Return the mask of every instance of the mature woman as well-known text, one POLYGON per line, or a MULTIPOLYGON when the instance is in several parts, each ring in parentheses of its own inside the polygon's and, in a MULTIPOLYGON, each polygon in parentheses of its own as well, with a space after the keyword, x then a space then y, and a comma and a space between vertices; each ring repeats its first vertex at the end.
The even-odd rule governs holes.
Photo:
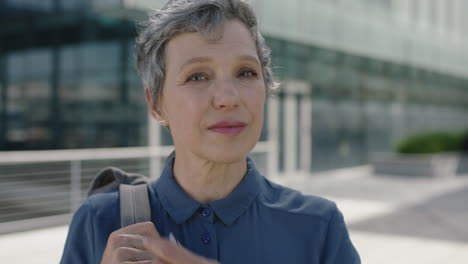
POLYGON ((137 41, 137 65, 146 93, 146 98, 151 115, 162 125, 168 128, 173 138, 175 151, 169 158, 159 179, 149 185, 152 221, 119 228, 119 193, 113 192, 93 196, 84 203, 74 217, 61 263, 218 263, 360 263, 359 257, 350 240, 342 215, 333 202, 313 196, 308 196, 270 182, 258 172, 248 154, 258 141, 262 127, 265 98, 269 91, 275 87, 271 72, 269 52, 258 30, 255 16, 250 6, 242 0, 172 0, 149 18, 137 41), (168 237, 176 239, 178 243, 172 243, 168 237))

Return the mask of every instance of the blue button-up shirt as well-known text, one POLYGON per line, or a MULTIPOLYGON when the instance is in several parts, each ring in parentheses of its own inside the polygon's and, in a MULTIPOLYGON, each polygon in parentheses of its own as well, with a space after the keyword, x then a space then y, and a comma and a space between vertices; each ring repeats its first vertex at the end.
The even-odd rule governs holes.
MULTIPOLYGON (((170 155, 160 178, 149 185, 152 220, 161 236, 173 236, 181 245, 198 254, 213 259, 218 259, 222 264, 239 263, 298 263, 337 263, 341 264, 360 263, 360 258, 351 241, 342 215, 333 202, 317 197, 304 195, 297 191, 276 184, 263 177, 257 170, 251 159, 247 157, 247 172, 243 179, 233 192, 225 198, 206 204, 201 204, 187 195, 175 180, 172 171, 174 155, 170 155)), ((110 233, 120 228, 119 192, 113 192, 93 195, 76 211, 71 224, 61 263, 100 263, 110 233)))

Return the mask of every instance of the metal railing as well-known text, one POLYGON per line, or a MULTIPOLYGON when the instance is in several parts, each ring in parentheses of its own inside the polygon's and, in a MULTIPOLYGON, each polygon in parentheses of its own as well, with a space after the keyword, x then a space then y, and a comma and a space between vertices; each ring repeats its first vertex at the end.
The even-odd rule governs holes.
MULTIPOLYGON (((173 151, 173 146, 156 146, 151 147, 63 150, 37 151, 20 151, 0 152, 0 234, 25 230, 35 228, 67 223, 71 215, 86 197, 89 186, 92 180, 101 169, 108 166, 116 166, 126 171, 148 175, 152 180, 158 177, 166 158, 173 151)), ((270 148, 269 142, 259 142, 250 155, 254 159, 259 170, 265 174, 267 169, 268 155, 270 148)))

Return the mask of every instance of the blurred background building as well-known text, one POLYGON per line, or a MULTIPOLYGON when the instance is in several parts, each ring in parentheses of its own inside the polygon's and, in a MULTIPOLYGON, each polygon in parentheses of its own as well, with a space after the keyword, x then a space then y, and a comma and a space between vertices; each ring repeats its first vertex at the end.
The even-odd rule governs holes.
MULTIPOLYGON (((259 17, 261 30, 272 50, 274 71, 283 84, 281 92, 267 103, 267 117, 261 139, 261 150, 269 155, 264 158, 265 170, 276 173, 312 172, 367 164, 372 153, 392 151, 397 140, 415 132, 436 130, 459 131, 468 128, 468 17, 463 12, 468 9, 468 2, 461 0, 290 0, 286 1, 254 0, 253 5, 259 17)), ((147 116, 143 90, 134 68, 133 46, 138 27, 136 22, 145 18, 148 10, 160 7, 162 0, 2 0, 0 4, 0 124, 0 148, 5 158, 9 151, 28 150, 49 150, 160 146, 171 146, 170 136, 151 121, 147 116)), ((62 194, 44 198, 43 204, 56 203, 55 210, 43 210, 26 202, 3 203, 3 222, 31 217, 18 212, 35 210, 35 216, 45 216, 68 212, 82 199, 92 175, 107 162, 87 161, 88 170, 78 157, 70 162, 53 158, 55 171, 43 170, 44 164, 28 159, 29 168, 18 162, 3 166, 0 173, 11 177, 3 177, 1 194, 8 196, 7 189, 22 176, 36 175, 40 186, 55 184, 62 194), (65 198, 69 190, 79 190, 71 199, 65 198), (79 179, 70 179, 70 175, 90 175, 79 179)), ((149 161, 129 161, 138 154, 116 164, 147 174, 152 166, 149 161)), ((37 196, 30 196, 37 203, 37 196)))

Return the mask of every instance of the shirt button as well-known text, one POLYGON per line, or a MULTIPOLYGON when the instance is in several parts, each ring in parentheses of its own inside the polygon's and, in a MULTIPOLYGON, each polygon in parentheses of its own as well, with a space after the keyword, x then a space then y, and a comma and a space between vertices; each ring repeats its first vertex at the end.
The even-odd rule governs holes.
POLYGON ((210 234, 209 232, 205 232, 207 233, 203 233, 201 237, 201 241, 205 244, 208 244, 209 243, 211 239, 210 234))
POLYGON ((208 208, 203 208, 201 211, 201 215, 204 217, 208 217, 211 213, 211 210, 208 208))

